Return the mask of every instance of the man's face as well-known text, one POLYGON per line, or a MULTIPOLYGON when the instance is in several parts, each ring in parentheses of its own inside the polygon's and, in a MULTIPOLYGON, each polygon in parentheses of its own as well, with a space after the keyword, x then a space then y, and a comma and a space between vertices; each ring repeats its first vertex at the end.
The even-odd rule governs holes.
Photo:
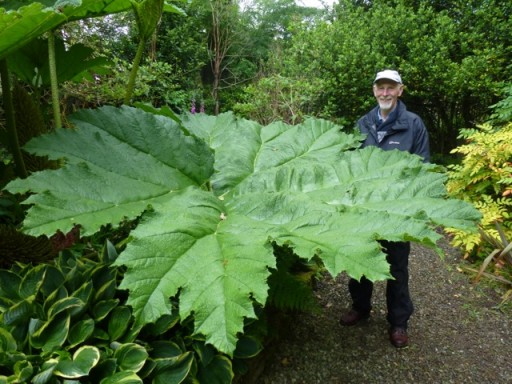
POLYGON ((403 85, 387 79, 381 79, 374 84, 373 89, 374 95, 378 103, 381 110, 389 112, 395 107, 398 99, 401 95, 403 90, 403 85))

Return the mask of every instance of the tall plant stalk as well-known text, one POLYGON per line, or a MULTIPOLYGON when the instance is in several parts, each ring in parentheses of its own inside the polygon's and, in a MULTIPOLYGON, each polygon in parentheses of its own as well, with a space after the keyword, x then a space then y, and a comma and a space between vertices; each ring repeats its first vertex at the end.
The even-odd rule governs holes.
POLYGON ((51 89, 52 104, 54 119, 54 124, 55 128, 61 128, 62 126, 59 95, 57 73, 56 65, 55 48, 55 37, 52 31, 51 33, 50 31, 48 39, 48 52, 49 66, 51 89))
POLYGON ((129 105, 134 91, 136 78, 142 56, 144 52, 146 40, 142 37, 139 42, 135 58, 134 59, 127 86, 124 102, 125 105, 129 105))
POLYGON ((131 1, 132 8, 135 17, 139 35, 139 44, 130 74, 126 92, 124 100, 124 104, 128 105, 130 103, 134 90, 136 77, 145 47, 146 42, 152 37, 163 13, 164 0, 144 0, 142 1, 131 1))
POLYGON ((15 169, 16 175, 21 178, 26 178, 27 174, 19 142, 16 128, 15 115, 11 89, 11 81, 6 59, 2 59, 0 62, 0 79, 2 86, 2 91, 4 107, 6 118, 6 125, 9 149, 14 159, 15 169))

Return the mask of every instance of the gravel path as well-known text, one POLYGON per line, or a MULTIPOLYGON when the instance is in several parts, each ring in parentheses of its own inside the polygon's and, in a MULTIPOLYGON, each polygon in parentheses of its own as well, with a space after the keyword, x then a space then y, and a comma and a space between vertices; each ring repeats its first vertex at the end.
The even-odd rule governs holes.
POLYGON ((384 282, 376 283, 374 293, 374 306, 370 320, 364 324, 353 327, 341 327, 338 322, 339 316, 350 304, 347 288, 348 277, 343 275, 334 280, 329 278, 320 283, 316 292, 322 307, 321 314, 302 314, 295 319, 287 334, 277 345, 263 372, 254 382, 262 384, 339 384, 362 383, 369 384, 404 383, 507 384, 512 383, 512 318, 510 313, 504 313, 496 308, 500 301, 499 295, 482 285, 474 285, 467 276, 457 270, 461 258, 446 244, 442 245, 448 254, 443 261, 432 250, 413 244, 410 260, 410 288, 415 308, 415 312, 409 323, 410 347, 398 351, 389 342, 387 330, 384 282))

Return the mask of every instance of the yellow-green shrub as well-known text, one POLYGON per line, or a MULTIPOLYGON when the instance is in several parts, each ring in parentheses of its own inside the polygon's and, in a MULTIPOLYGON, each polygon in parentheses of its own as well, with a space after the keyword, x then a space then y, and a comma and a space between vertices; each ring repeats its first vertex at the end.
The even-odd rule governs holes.
MULTIPOLYGON (((449 179, 447 186, 450 195, 473 203, 483 216, 481 224, 481 229, 494 238, 499 239, 499 235, 496 229, 495 222, 499 223, 509 240, 512 236, 512 222, 511 218, 512 204, 512 122, 497 129, 488 124, 481 125, 476 129, 466 129, 461 131, 460 138, 465 139, 466 143, 454 149, 451 153, 457 153, 463 156, 460 164, 450 166, 449 179)), ((453 235, 453 245, 462 247, 467 253, 478 253, 479 248, 486 248, 479 233, 468 233, 456 230, 449 230, 453 235)))

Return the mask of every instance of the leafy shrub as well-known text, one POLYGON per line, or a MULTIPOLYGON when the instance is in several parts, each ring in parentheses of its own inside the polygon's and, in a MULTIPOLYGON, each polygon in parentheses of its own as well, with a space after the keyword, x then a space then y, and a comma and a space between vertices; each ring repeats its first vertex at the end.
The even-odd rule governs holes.
MULTIPOLYGON (((463 155, 461 163, 449 166, 450 170, 447 188, 451 196, 467 200, 472 203, 483 215, 481 227, 486 234, 497 241, 501 240, 499 231, 497 230, 496 223, 500 224, 504 234, 508 239, 512 238, 512 222, 511 218, 512 202, 512 122, 499 129, 495 129, 489 124, 482 125, 475 129, 468 129, 461 131, 461 137, 467 142, 451 152, 463 155)), ((454 235, 453 244, 464 248, 467 253, 472 253, 482 258, 488 254, 488 244, 484 241, 479 233, 470 233, 459 230, 449 230, 454 235)))
MULTIPOLYGON (((245 118, 253 120, 265 125, 269 124, 275 121, 283 121, 290 124, 296 124, 304 121, 304 118, 311 113, 315 89, 307 82, 303 80, 297 80, 277 75, 262 78, 255 84, 246 87, 242 96, 246 101, 235 104, 233 110, 237 114, 245 118)), ((317 87, 316 92, 319 92, 317 87)))
MULTIPOLYGON (((125 93, 127 79, 131 65, 127 62, 120 59, 114 58, 112 67, 108 72, 96 74, 93 79, 78 83, 68 82, 63 85, 63 105, 71 112, 84 107, 96 107, 104 105, 118 105, 122 104, 125 93)), ((150 61, 146 64, 140 65, 135 83, 133 98, 137 101, 142 101, 157 106, 167 105, 177 111, 185 111, 189 109, 192 96, 181 89, 180 77, 185 75, 176 72, 172 65, 159 61, 150 61)))
POLYGON ((490 122, 494 125, 501 125, 506 124, 512 120, 512 84, 506 84, 503 88, 503 92, 505 96, 503 99, 491 107, 494 111, 490 118, 490 122))
POLYGON ((264 306, 268 297, 270 269, 276 266, 272 245, 289 246, 295 254, 306 260, 319 259, 330 274, 336 276, 344 271, 356 279, 364 275, 373 280, 389 279, 389 266, 379 240, 416 241, 434 248, 440 236, 434 227, 473 228, 480 215, 470 204, 457 199, 446 199, 445 176, 436 165, 423 163, 420 157, 399 151, 383 151, 375 147, 359 149, 361 136, 341 132, 338 125, 319 119, 309 119, 296 127, 278 122, 264 127, 252 121, 235 119, 231 113, 214 117, 201 114, 187 115, 180 121, 166 109, 150 112, 124 106, 81 111, 71 118, 75 130, 60 129, 51 134, 33 139, 24 149, 33 153, 67 161, 61 169, 38 172, 25 179, 14 180, 5 187, 12 193, 33 193, 24 203, 31 204, 23 229, 33 235, 67 231, 79 222, 85 236, 94 234, 105 224, 116 225, 124 219, 130 220, 143 214, 139 225, 131 233, 131 240, 114 264, 127 267, 120 288, 129 290, 127 305, 132 306, 136 326, 153 323, 174 313, 169 297, 177 297, 181 321, 193 317, 193 333, 229 356, 233 355, 246 323, 258 317, 256 309, 264 306))

